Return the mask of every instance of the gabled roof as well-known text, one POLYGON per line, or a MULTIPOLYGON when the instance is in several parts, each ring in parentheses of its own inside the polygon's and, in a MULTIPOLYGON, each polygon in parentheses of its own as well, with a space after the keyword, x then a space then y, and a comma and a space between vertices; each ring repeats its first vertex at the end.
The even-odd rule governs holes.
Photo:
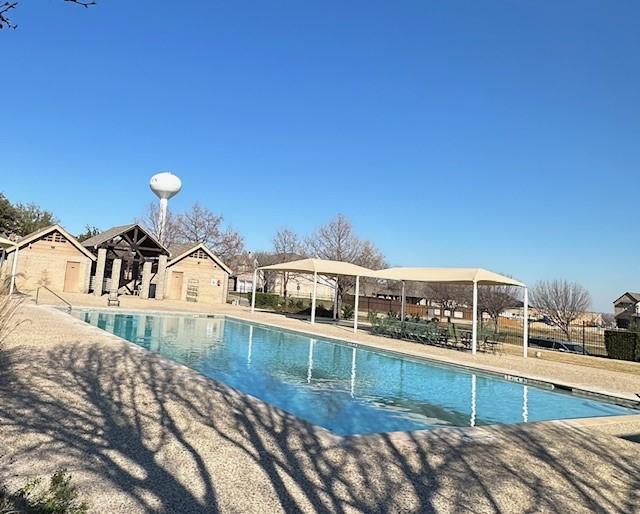
POLYGON ((83 241, 82 245, 88 248, 94 248, 108 241, 137 227, 139 230, 158 246, 168 252, 165 246, 160 243, 151 233, 138 224, 132 224, 113 227, 102 232, 83 241))
POLYGON ((233 273, 228 266, 217 256, 210 251, 204 243, 196 243, 194 244, 173 244, 170 249, 171 259, 167 264, 167 267, 170 267, 196 251, 200 249, 206 253, 218 266, 231 275, 233 273))
POLYGON ((93 247, 98 246, 103 243, 112 239, 118 235, 124 232, 128 231, 136 225, 132 224, 128 225, 125 225, 113 227, 89 238, 81 242, 84 247, 93 247))
POLYGON ((10 240, 0 236, 0 248, 9 248, 15 246, 16 243, 10 240))
POLYGON ((170 259, 173 259, 177 257, 182 255, 192 249, 199 245, 198 244, 190 243, 183 244, 179 243, 172 243, 169 249, 170 255, 170 259))
POLYGON ((613 303, 616 304, 623 298, 626 296, 630 297, 633 301, 638 302, 640 302, 640 293, 629 292, 625 292, 625 293, 615 300, 614 301, 613 303))
MULTIPOLYGON (((64 228, 57 224, 55 224, 36 231, 18 240, 15 244, 19 249, 39 239, 52 232, 57 231, 61 233, 64 237, 82 253, 86 256, 95 261, 96 257, 84 247, 82 245, 74 236, 67 232, 64 228)), ((5 250, 9 253, 15 250, 16 246, 13 246, 5 250)))

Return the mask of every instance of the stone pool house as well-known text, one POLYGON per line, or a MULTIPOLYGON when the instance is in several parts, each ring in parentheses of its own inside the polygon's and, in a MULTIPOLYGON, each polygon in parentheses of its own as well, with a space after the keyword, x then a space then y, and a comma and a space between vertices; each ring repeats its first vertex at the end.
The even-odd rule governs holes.
POLYGON ((40 287, 45 287, 56 293, 63 292, 92 294, 98 296, 109 293, 113 294, 138 296, 145 299, 152 298, 159 300, 167 299, 211 304, 226 303, 230 269, 202 243, 165 247, 137 223, 112 228, 81 242, 59 225, 53 225, 17 240, 17 260, 14 272, 15 247, 6 250, 0 258, 0 276, 3 286, 7 286, 11 276, 15 273, 15 286, 18 291, 28 294, 35 294, 40 287))

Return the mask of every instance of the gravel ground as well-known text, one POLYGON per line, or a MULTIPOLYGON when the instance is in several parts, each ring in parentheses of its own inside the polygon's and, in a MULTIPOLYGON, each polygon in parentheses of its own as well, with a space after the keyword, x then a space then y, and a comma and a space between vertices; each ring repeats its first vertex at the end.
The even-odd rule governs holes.
POLYGON ((488 428, 442 430, 399 436, 385 435, 337 440, 296 418, 169 361, 48 308, 25 305, 21 313, 26 321, 14 332, 3 351, 0 381, 0 474, 13 487, 29 478, 52 473, 59 466, 67 467, 94 512, 134 513, 141 512, 191 513, 196 512, 262 513, 267 512, 514 512, 612 512, 627 513, 640 512, 640 446, 633 440, 640 432, 639 422, 592 424, 580 427, 558 422, 488 428))

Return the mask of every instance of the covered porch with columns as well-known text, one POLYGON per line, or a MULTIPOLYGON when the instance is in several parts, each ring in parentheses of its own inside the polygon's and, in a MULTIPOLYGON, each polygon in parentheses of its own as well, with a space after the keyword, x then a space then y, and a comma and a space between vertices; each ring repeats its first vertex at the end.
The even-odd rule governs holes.
POLYGON ((164 286, 169 251, 142 227, 136 224, 131 224, 112 228, 82 242, 83 246, 95 254, 97 259, 92 270, 91 283, 92 293, 97 296, 107 293, 113 295, 117 294, 138 296, 143 299, 153 298, 158 299, 163 299, 165 295, 164 286))

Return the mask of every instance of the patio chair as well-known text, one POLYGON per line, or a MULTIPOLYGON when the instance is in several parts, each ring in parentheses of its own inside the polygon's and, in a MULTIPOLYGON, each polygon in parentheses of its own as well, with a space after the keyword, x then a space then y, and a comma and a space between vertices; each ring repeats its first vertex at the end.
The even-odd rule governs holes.
POLYGON ((110 291, 108 295, 107 304, 109 306, 120 306, 120 302, 117 291, 110 291))
POLYGON ((467 330, 463 330, 459 332, 459 337, 457 341, 459 348, 465 350, 472 350, 472 341, 473 339, 472 332, 467 330))
POLYGON ((420 323, 415 323, 414 328, 412 332, 413 340, 422 344, 429 344, 430 340, 430 328, 428 324, 420 323))
POLYGON ((506 334, 502 333, 488 335, 484 339, 484 351, 494 353, 502 353, 504 348, 504 344, 506 339, 506 334))
POLYGON ((446 328, 438 328, 437 331, 437 337, 436 341, 438 346, 443 346, 445 347, 449 346, 449 330, 446 328))

